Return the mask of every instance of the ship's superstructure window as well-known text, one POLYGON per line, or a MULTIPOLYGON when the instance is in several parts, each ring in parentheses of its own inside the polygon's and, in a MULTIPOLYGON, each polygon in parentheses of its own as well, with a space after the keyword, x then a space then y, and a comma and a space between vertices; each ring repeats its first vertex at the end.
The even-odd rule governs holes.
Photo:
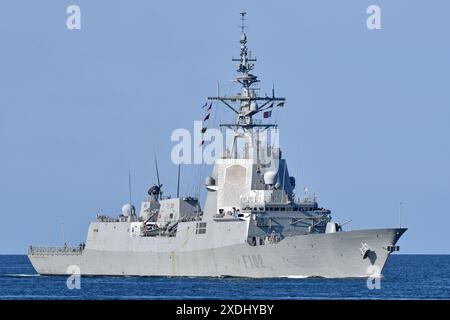
POLYGON ((199 222, 201 223, 197 223, 196 228, 196 234, 205 234, 206 232, 206 222, 199 222))

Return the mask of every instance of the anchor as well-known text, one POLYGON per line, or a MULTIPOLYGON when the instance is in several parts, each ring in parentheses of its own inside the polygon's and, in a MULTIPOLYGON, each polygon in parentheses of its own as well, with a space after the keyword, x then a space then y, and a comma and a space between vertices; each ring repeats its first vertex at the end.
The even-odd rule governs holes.
POLYGON ((372 251, 368 245, 366 244, 368 243, 361 242, 361 249, 360 247, 361 254, 363 257, 363 259, 366 259, 371 251, 372 251))

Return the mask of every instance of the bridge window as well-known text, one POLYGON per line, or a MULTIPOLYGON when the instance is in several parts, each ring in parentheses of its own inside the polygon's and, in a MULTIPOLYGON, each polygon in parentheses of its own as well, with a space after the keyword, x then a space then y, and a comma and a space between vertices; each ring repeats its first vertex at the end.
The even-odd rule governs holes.
POLYGON ((199 222, 201 223, 197 223, 196 228, 196 234, 205 234, 206 232, 206 222, 199 222))

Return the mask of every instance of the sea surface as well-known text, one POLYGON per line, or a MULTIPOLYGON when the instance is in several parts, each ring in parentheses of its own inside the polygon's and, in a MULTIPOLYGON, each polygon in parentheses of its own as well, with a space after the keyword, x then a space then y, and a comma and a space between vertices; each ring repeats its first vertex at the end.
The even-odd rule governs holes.
POLYGON ((407 255, 393 254, 387 264, 380 282, 380 289, 368 289, 367 279, 329 279, 317 278, 295 279, 282 278, 278 279, 213 278, 142 277, 102 277, 86 276, 80 278, 80 289, 68 289, 66 276, 40 276, 36 274, 26 255, 0 255, 0 299, 161 299, 325 299, 450 299, 450 255, 407 255))

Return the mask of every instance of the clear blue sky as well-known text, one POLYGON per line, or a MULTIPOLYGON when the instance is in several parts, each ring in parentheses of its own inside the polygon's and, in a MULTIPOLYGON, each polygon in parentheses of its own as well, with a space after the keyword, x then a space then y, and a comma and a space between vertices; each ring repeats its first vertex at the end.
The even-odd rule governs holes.
MULTIPOLYGON (((375 0, 333 1, 81 1, 29 1, 5 0, 0 2, 0 253, 25 253, 29 244, 61 244, 61 222, 65 225, 66 240, 75 244, 85 240, 88 224, 98 212, 115 215, 128 198, 128 164, 132 167, 134 201, 144 198, 149 185, 156 180, 153 165, 153 149, 157 153, 166 194, 176 194, 176 166, 170 163, 171 133, 174 128, 192 128, 192 121, 201 119, 204 98, 215 93, 215 82, 221 81, 224 93, 233 93, 226 82, 234 77, 234 64, 229 58, 238 55, 239 11, 247 9, 249 46, 259 59, 254 72, 263 80, 262 91, 269 91, 273 80, 276 84, 277 93, 288 98, 285 107, 274 116, 281 126, 281 144, 292 174, 298 171, 297 186, 307 186, 318 194, 320 204, 331 209, 338 221, 352 219, 351 228, 398 226, 399 201, 404 203, 404 223, 410 228, 400 242, 402 253, 450 253, 450 89, 450 45, 448 16, 450 5, 448 1, 375 0), (66 7, 74 2, 82 9, 82 30, 66 30, 66 7), (382 30, 369 31, 366 27, 366 7, 377 3, 382 9, 382 30)), ((199 167, 183 167, 182 194, 191 193, 199 167)), ((232 116, 223 109, 213 117, 227 119, 232 116)))

